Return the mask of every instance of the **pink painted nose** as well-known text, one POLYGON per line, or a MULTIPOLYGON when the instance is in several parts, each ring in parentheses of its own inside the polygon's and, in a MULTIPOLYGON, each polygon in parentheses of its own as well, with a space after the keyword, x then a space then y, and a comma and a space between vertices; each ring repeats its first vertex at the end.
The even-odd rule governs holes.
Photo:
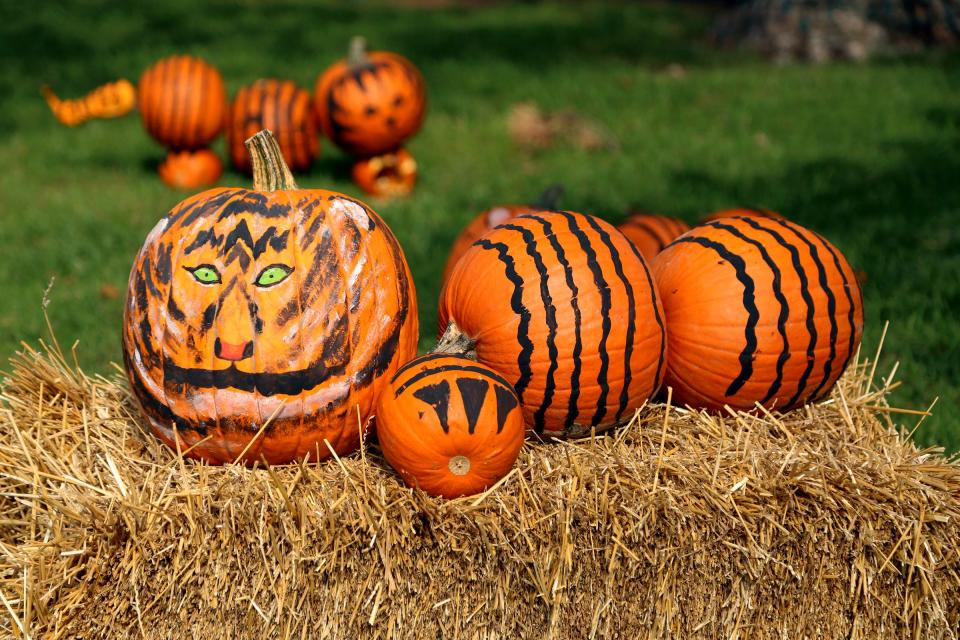
POLYGON ((240 344, 233 344, 224 342, 217 338, 214 347, 215 355, 222 359, 233 361, 239 361, 253 356, 253 344, 251 340, 240 344))

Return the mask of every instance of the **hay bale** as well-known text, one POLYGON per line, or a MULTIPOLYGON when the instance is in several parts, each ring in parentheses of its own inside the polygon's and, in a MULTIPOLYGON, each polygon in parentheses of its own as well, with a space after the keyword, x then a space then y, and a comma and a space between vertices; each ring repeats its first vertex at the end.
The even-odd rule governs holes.
POLYGON ((920 450, 888 419, 893 413, 864 363, 852 367, 828 401, 782 416, 739 414, 721 417, 650 405, 614 436, 576 442, 526 445, 515 469, 499 486, 481 496, 445 502, 405 489, 372 447, 364 454, 325 463, 263 469, 208 467, 184 461, 138 430, 126 386, 117 379, 93 378, 67 363, 59 350, 25 350, 13 358, 0 403, 0 584, 4 637, 97 638, 519 637, 728 638, 956 638, 960 632, 960 467, 936 450, 920 450))

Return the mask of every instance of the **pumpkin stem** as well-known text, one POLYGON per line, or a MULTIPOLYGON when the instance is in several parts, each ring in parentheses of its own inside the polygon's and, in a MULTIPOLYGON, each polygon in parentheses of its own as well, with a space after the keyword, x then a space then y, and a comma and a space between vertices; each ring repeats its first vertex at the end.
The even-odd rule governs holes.
POLYGON ((253 186, 255 191, 268 192, 283 190, 295 190, 299 188, 291 172, 282 155, 279 145, 270 130, 265 129, 244 141, 252 159, 253 175, 253 186))
POLYGON ((565 187, 558 183, 547 187, 532 204, 535 208, 546 210, 553 210, 557 209, 560 200, 563 196, 565 192, 565 187))
POLYGON ((476 354, 474 350, 476 343, 458 328, 455 322, 451 320, 432 353, 445 353, 461 355, 474 359, 476 358, 476 354))
POLYGON ((368 63, 367 50, 367 43, 365 37, 357 35, 352 37, 349 44, 348 58, 348 63, 351 68, 355 68, 363 66, 368 63))

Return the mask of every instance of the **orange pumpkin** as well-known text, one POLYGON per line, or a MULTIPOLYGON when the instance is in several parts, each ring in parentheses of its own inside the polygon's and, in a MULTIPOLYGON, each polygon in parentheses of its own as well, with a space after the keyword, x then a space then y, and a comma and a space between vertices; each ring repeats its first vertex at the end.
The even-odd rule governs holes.
POLYGON ((553 185, 544 190, 533 204, 511 204, 495 206, 476 215, 456 239, 449 253, 443 270, 441 283, 446 282, 454 266, 461 256, 482 236, 497 226, 515 217, 532 211, 549 210, 556 208, 564 190, 561 185, 553 185))
POLYGON ((353 166, 352 173, 354 182, 366 192, 374 196, 385 198, 407 196, 412 190, 417 178, 417 164, 414 158, 406 149, 400 148, 395 151, 357 161, 353 166))
POLYGON ((298 172, 309 169, 319 151, 319 141, 309 93, 291 81, 271 79, 261 79, 238 91, 227 115, 226 137, 232 163, 240 171, 249 173, 251 169, 250 157, 244 144, 246 139, 262 129, 267 129, 273 132, 286 162, 291 169, 298 172))
POLYGON ((467 358, 442 354, 433 354, 420 357, 403 366, 392 379, 390 385, 379 397, 376 414, 377 434, 384 456, 408 486, 417 487, 432 495, 451 498, 478 493, 489 488, 509 472, 518 456, 524 437, 524 424, 517 397, 510 383, 490 369, 467 358))
POLYGON ((437 351, 474 350, 478 360, 512 382, 521 400, 526 424, 538 434, 561 437, 585 435, 594 427, 599 432, 631 417, 633 411, 650 398, 660 385, 666 346, 661 306, 647 266, 635 246, 609 224, 590 215, 560 211, 529 213, 501 225, 481 238, 459 260, 441 294, 439 317, 447 329, 437 351))
POLYGON ((728 405, 737 409, 751 409, 758 403, 766 407, 787 410, 825 395, 843 372, 859 344, 863 326, 862 298, 855 274, 842 254, 820 235, 791 222, 772 218, 734 217, 703 223, 671 244, 653 260, 652 267, 664 308, 670 347, 665 384, 673 388, 676 402, 714 411, 728 405))
POLYGON ((325 440, 340 455, 356 450, 361 442, 360 429, 372 414, 375 399, 395 371, 415 354, 417 342, 417 308, 412 278, 399 245, 387 225, 366 205, 336 192, 298 188, 269 132, 262 132, 250 140, 255 176, 253 189, 217 187, 184 200, 154 227, 136 258, 129 281, 123 327, 124 357, 128 378, 150 427, 161 440, 193 457, 217 464, 238 459, 249 464, 263 459, 273 464, 304 458, 322 459, 330 455, 325 440))
POLYGON ((687 231, 691 228, 681 220, 661 215, 642 213, 633 213, 617 228, 634 243, 648 262, 673 240, 687 231))
POLYGON ((324 134, 339 147, 351 155, 364 157, 382 154, 399 146, 420 129, 426 110, 425 84, 419 71, 409 60, 395 53, 382 51, 367 52, 364 38, 356 37, 351 41, 349 58, 338 61, 323 72, 316 81, 314 100, 317 117, 324 134))
POLYGON ((76 126, 91 119, 103 119, 119 117, 127 114, 134 108, 136 100, 136 90, 132 83, 125 79, 119 79, 96 88, 80 98, 67 100, 60 99, 49 86, 43 86, 41 91, 50 109, 59 122, 70 127, 76 126))
POLYGON ((769 209, 740 207, 717 211, 702 218, 701 223, 706 222, 723 219, 724 218, 739 217, 767 218, 784 220, 786 219, 783 215, 769 209))
POLYGON ((219 158, 212 150, 206 148, 194 151, 169 151, 166 158, 157 169, 162 180, 170 187, 186 190, 194 190, 198 188, 206 187, 216 182, 222 174, 223 166, 219 158))
POLYGON ((163 58, 145 70, 139 80, 137 93, 138 105, 145 128, 151 136, 163 145, 175 149, 196 149, 207 146, 222 131, 227 99, 222 77, 215 67, 198 58, 183 55, 163 58))

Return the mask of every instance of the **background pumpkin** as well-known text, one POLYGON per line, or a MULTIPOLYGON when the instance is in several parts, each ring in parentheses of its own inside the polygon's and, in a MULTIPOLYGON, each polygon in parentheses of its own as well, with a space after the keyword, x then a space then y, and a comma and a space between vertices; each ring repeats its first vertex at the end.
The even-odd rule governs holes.
POLYGON ((396 197, 408 195, 412 191, 417 179, 417 162, 405 148, 400 148, 395 151, 359 160, 352 166, 352 175, 354 182, 366 192, 376 197, 396 197))
POLYGON ((568 212, 534 212, 504 223, 478 240, 457 263, 440 297, 440 323, 449 326, 437 350, 475 349, 478 360, 512 382, 521 400, 526 424, 538 434, 562 437, 584 435, 594 426, 599 432, 629 417, 660 385, 666 346, 661 306, 650 273, 637 248, 611 225, 592 216, 568 212))
POLYGON ((168 152, 166 158, 158 167, 158 172, 162 180, 169 186, 180 189, 191 190, 208 186, 216 182, 222 174, 223 166, 219 158, 212 150, 204 148, 194 151, 189 150, 168 152))
POLYGON ((510 383, 485 366, 467 358, 442 354, 431 354, 413 360, 400 369, 380 396, 377 404, 376 419, 378 439, 385 458, 409 486, 415 486, 432 495, 452 498, 481 492, 494 484, 509 472, 518 456, 524 437, 525 428, 517 396, 510 383))
POLYGON ((843 372, 859 344, 863 327, 862 295, 853 271, 841 253, 823 237, 796 224, 772 218, 738 217, 705 222, 674 242, 654 259, 652 267, 666 314, 669 348, 665 385, 673 387, 676 402, 700 408, 719 409, 726 405, 739 409, 752 409, 756 403, 785 410, 824 396, 843 372))
POLYGON ((782 220, 786 219, 783 215, 769 209, 738 207, 717 211, 702 218, 701 223, 733 217, 742 217, 765 218, 778 219, 782 220))
POLYGON ((146 69, 139 79, 137 89, 138 105, 145 128, 151 136, 163 145, 177 150, 204 148, 217 137, 222 129, 226 110, 227 99, 222 77, 217 69, 199 58, 182 55, 163 58, 146 69))
POLYGON ((366 205, 336 192, 298 189, 270 133, 262 132, 251 140, 255 174, 254 189, 216 188, 184 200, 155 226, 138 255, 130 275, 123 325, 124 357, 128 379, 154 433, 169 445, 215 464, 235 460, 280 463, 302 458, 323 459, 329 455, 324 439, 340 454, 355 450, 360 444, 360 428, 372 413, 375 398, 397 368, 414 355, 417 343, 417 308, 412 279, 400 246, 385 223, 366 205))
POLYGON ((397 147, 419 130, 426 112, 426 94, 424 81, 418 69, 408 60, 399 54, 383 51, 366 52, 366 41, 359 36, 351 40, 348 57, 333 64, 318 77, 315 88, 314 101, 317 117, 324 134, 339 147, 349 154, 362 157, 381 154, 397 147))
POLYGON ((136 90, 132 83, 124 78, 95 88, 79 99, 61 100, 49 86, 44 85, 41 90, 47 104, 58 121, 67 126, 76 126, 90 119, 98 119, 120 117, 130 112, 136 104, 136 90))
MULTIPOLYGON (((499 205, 481 212, 472 219, 455 240, 448 255, 442 275, 441 283, 445 283, 448 279, 451 271, 458 260, 474 243, 479 238, 498 225, 520 215, 533 211, 551 210, 556 208, 564 192, 563 186, 558 184, 547 187, 532 204, 515 204, 499 205)), ((441 332, 446 327, 442 326, 441 332)))
POLYGON ((249 173, 251 169, 250 157, 244 144, 246 139, 262 129, 270 130, 276 139, 288 166, 295 171, 305 171, 311 166, 319 151, 319 142, 309 93, 289 80, 261 79, 239 90, 231 104, 227 118, 226 137, 232 163, 238 170, 249 173))
POLYGON ((633 213, 622 223, 617 228, 637 246, 644 258, 649 262, 673 240, 687 231, 691 228, 679 219, 661 215, 644 213, 633 213))

